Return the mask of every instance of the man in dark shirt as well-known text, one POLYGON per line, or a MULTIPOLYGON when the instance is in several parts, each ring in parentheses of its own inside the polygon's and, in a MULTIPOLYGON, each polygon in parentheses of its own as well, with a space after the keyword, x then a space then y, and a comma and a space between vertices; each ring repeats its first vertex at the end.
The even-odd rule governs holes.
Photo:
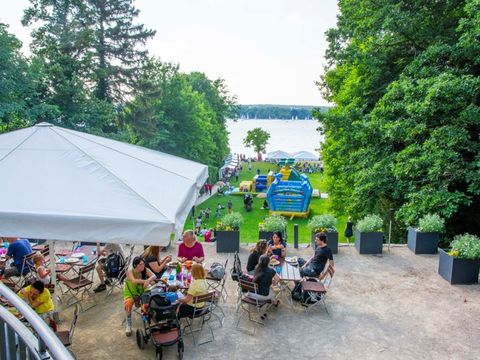
POLYGON ((6 240, 9 244, 6 256, 7 260, 13 257, 13 266, 4 270, 0 271, 0 276, 3 271, 3 277, 8 278, 14 276, 20 276, 23 267, 23 275, 27 274, 30 271, 27 265, 23 266, 23 261, 25 256, 32 253, 32 249, 28 239, 6 238, 6 240))
POLYGON ((301 277, 318 277, 321 273, 325 267, 326 264, 329 260, 332 267, 334 264, 333 257, 331 249, 327 245, 327 237, 325 233, 321 232, 315 235, 315 242, 317 246, 315 250, 314 255, 306 262, 300 258, 298 263, 301 265, 300 272, 301 277))

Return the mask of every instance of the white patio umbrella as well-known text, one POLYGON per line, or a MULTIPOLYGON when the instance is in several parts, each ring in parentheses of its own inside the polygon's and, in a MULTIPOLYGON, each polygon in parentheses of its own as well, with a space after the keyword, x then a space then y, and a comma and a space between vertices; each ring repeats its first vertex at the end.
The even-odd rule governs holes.
POLYGON ((191 208, 195 203, 199 189, 209 176, 207 166, 181 158, 137 146, 54 126, 46 122, 32 127, 0 135, 0 232, 0 236, 7 236, 72 241, 165 245, 169 243, 171 234, 181 230, 191 208))

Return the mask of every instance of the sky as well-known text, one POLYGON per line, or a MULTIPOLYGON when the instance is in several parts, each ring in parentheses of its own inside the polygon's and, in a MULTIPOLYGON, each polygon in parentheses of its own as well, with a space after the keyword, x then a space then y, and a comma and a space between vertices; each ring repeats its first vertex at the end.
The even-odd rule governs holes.
MULTIPOLYGON (((141 11, 137 21, 156 31, 155 37, 147 42, 148 51, 163 61, 178 63, 183 72, 198 71, 203 72, 211 79, 224 78, 231 94, 237 95, 238 104, 327 105, 315 83, 323 72, 323 68, 326 63, 324 56, 327 47, 325 31, 335 26, 338 11, 337 0, 135 0, 135 6, 141 11)), ((9 25, 9 31, 15 34, 24 44, 24 51, 27 55, 31 29, 25 28, 19 23, 24 9, 28 7, 28 0, 0 0, 0 21, 9 25)))

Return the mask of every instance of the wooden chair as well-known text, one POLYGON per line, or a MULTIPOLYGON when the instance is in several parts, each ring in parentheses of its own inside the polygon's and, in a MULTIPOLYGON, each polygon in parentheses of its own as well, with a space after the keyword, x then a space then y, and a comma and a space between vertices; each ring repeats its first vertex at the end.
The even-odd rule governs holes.
POLYGON ((97 304, 96 302, 95 295, 89 291, 92 287, 93 283, 93 277, 96 264, 96 260, 84 266, 80 267, 78 272, 78 276, 62 281, 62 282, 66 287, 65 295, 70 295, 74 302, 67 302, 66 307, 79 303, 82 310, 83 311, 87 310, 97 304), (82 303, 85 298, 92 298, 94 304, 86 308, 82 307, 82 303))
POLYGON ((258 286, 256 283, 245 280, 241 278, 239 279, 238 296, 239 296, 237 310, 241 309, 243 312, 239 317, 236 326, 237 328, 244 314, 248 314, 249 320, 256 323, 264 325, 265 313, 270 308, 272 304, 272 300, 260 300, 255 297, 249 296, 249 292, 251 294, 258 295, 258 286), (258 319, 253 318, 251 313, 256 313, 258 319))
POLYGON ((211 316, 216 295, 214 291, 212 291, 206 294, 195 296, 192 301, 195 309, 192 315, 185 318, 187 324, 184 329, 184 334, 186 335, 191 334, 193 339, 194 345, 201 345, 215 340, 213 330, 209 323, 211 316), (211 339, 197 344, 197 341, 195 337, 195 332, 201 332, 205 324, 206 324, 211 334, 211 339), (194 329, 193 326, 195 319, 199 319, 200 325, 198 328, 194 329), (197 307, 196 305, 200 303, 204 303, 204 307, 197 307))
POLYGON ((64 346, 68 347, 72 345, 74 333, 80 309, 80 306, 77 304, 75 307, 74 314, 69 330, 59 331, 56 332, 56 334, 62 342, 64 346))
POLYGON ((301 304, 306 307, 306 311, 322 303, 324 304, 325 309, 328 315, 328 310, 325 301, 329 288, 331 285, 335 271, 333 266, 327 261, 326 269, 322 272, 318 278, 310 278, 306 281, 302 281, 302 291, 304 295, 301 304))

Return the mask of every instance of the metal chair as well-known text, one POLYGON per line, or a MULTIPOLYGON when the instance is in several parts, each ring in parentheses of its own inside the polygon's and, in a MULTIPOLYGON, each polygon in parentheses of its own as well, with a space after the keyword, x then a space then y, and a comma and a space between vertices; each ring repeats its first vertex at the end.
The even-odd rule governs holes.
POLYGON ((184 334, 187 335, 191 334, 195 346, 204 344, 215 340, 213 330, 209 323, 213 309, 213 305, 215 300, 215 293, 216 292, 212 291, 206 294, 196 296, 192 299, 194 310, 193 314, 185 318, 184 318, 187 324, 184 329, 184 334), (195 336, 195 332, 201 332, 205 324, 206 324, 211 334, 211 339, 197 344, 195 336), (200 319, 200 326, 194 330, 193 326, 195 319, 200 319), (204 303, 204 307, 196 307, 200 303, 204 303))
POLYGON ((80 306, 77 304, 75 307, 74 314, 69 330, 59 331, 56 332, 56 334, 59 338, 62 341, 63 345, 67 347, 72 345, 73 341, 73 337, 80 309, 80 306))
POLYGON ((325 302, 325 299, 332 282, 335 271, 333 266, 327 261, 326 269, 322 272, 318 278, 310 278, 306 281, 302 281, 302 290, 303 294, 301 304, 306 307, 306 311, 322 303, 323 304, 328 315, 328 309, 325 302))
POLYGON ((260 300, 255 297, 250 297, 247 293, 258 295, 258 286, 256 283, 245 280, 241 278, 239 280, 238 294, 239 298, 238 302, 239 306, 236 310, 240 309, 244 312, 239 316, 236 326, 237 328, 240 322, 240 321, 245 313, 247 313, 250 321, 260 324, 264 325, 263 319, 264 320, 266 311, 270 308, 272 304, 272 300, 260 300), (259 319, 252 318, 252 306, 259 319))
POLYGON ((85 311, 97 304, 95 298, 95 294, 91 294, 89 291, 93 285, 93 277, 96 264, 96 260, 84 266, 80 267, 78 272, 78 276, 65 280, 61 281, 66 287, 65 295, 70 295, 72 299, 76 300, 72 302, 67 302, 66 307, 79 303, 82 311, 85 311), (82 301, 86 298, 92 298, 94 303, 93 305, 86 308, 82 307, 82 301))
POLYGON ((117 288, 122 291, 123 291, 123 285, 130 262, 131 263, 133 255, 134 249, 134 245, 131 245, 130 250, 128 255, 124 260, 124 265, 122 269, 120 270, 119 275, 115 278, 110 278, 106 277, 110 282, 110 287, 107 291, 106 296, 107 297, 112 294, 115 288, 117 288))

